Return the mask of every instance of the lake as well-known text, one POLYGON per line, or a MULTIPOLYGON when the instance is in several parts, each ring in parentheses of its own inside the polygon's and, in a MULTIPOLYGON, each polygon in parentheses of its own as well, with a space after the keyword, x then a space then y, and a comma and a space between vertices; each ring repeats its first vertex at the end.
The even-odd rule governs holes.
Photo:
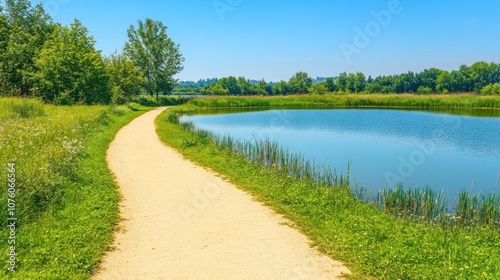
POLYGON ((493 192, 500 174, 500 111, 476 111, 476 115, 490 116, 486 117, 456 115, 439 112, 380 109, 313 109, 295 110, 274 110, 183 116, 180 121, 191 121, 199 128, 223 134, 229 134, 235 138, 250 140, 267 138, 289 148, 291 152, 302 153, 306 157, 320 163, 327 163, 338 171, 345 174, 350 163, 351 184, 365 187, 373 191, 403 183, 405 187, 430 186, 448 194, 449 201, 453 201, 460 189, 468 189, 476 193, 480 191, 493 192))

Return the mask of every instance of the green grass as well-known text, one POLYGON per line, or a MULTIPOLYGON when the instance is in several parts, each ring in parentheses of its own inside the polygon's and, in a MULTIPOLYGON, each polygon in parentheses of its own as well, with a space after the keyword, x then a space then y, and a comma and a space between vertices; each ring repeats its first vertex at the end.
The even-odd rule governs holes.
MULTIPOLYGON (((5 279, 88 279, 103 255, 109 248, 118 218, 118 207, 119 195, 105 158, 107 148, 119 129, 148 109, 136 104, 115 107, 103 106, 59 106, 45 105, 35 100, 7 98, 0 98, 0 178, 5 183, 7 179, 7 165, 12 162, 16 163, 17 192, 15 214, 17 218, 16 239, 17 266, 15 273, 9 272, 7 262, 2 260, 0 278, 5 279)), ((7 240, 7 191, 5 187, 0 189, 0 198, 2 227, 0 232, 3 237, 1 255, 6 256, 9 251, 7 240)))
POLYGON ((303 95, 283 96, 263 97, 259 96, 249 97, 213 97, 194 99, 188 102, 188 104, 201 108, 247 107, 349 107, 406 107, 429 108, 500 108, 500 96, 479 96, 471 94, 443 95, 420 95, 398 94, 360 94, 340 95, 329 94, 325 95, 303 95))
MULTIPOLYGON (((440 226, 423 222, 400 219, 379 210, 377 205, 368 204, 355 197, 351 189, 345 185, 345 178, 341 178, 334 173, 330 173, 332 185, 328 187, 323 183, 311 179, 307 174, 319 174, 322 168, 311 165, 304 171, 307 164, 298 157, 290 156, 289 160, 281 161, 284 156, 276 155, 270 143, 263 143, 252 148, 245 144, 241 145, 226 137, 214 139, 206 132, 197 133, 192 131, 192 124, 178 124, 172 110, 161 115, 157 120, 158 133, 163 141, 176 149, 188 158, 218 172, 243 189, 253 194, 265 203, 294 222, 300 229, 310 237, 320 250, 335 259, 342 260, 353 272, 352 279, 500 279, 500 236, 498 229, 487 224, 440 226), (300 172, 293 167, 296 159, 296 165, 302 165, 300 172)), ((430 201, 439 195, 413 191, 408 194, 418 198, 420 203, 408 203, 422 211, 442 211, 432 209, 430 201)), ((193 100, 175 111, 180 112, 192 110, 196 107, 192 104, 214 104, 208 99, 193 100)), ((477 209, 477 199, 467 194, 459 204, 464 208, 477 209)), ((387 193, 387 198, 392 198, 394 203, 389 205, 396 205, 407 198, 404 192, 387 193)), ((489 215, 494 209, 487 208, 481 210, 489 215)), ((231 97, 227 103, 234 102, 231 97)))

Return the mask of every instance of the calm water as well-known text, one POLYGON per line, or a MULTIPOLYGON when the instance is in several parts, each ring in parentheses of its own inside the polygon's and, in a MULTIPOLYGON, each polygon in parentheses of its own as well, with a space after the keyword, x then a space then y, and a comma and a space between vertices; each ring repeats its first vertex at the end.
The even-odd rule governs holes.
POLYGON ((406 186, 430 186, 448 193, 450 199, 456 196, 460 189, 470 189, 474 192, 484 191, 493 192, 500 170, 500 117, 471 117, 421 111, 364 109, 336 109, 334 110, 276 110, 227 114, 184 116, 181 121, 193 121, 198 128, 231 135, 240 139, 268 138, 279 143, 294 152, 299 152, 319 163, 327 163, 344 174, 350 161, 352 182, 372 190, 388 187, 392 187, 401 182, 406 186))

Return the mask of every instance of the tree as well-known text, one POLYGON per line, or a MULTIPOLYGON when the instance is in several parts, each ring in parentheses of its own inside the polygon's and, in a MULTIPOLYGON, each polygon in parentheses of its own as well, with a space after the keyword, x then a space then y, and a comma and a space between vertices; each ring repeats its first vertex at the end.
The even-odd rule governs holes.
POLYGON ((109 103, 111 97, 108 78, 103 60, 100 53, 94 47, 95 42, 92 37, 88 35, 87 29, 77 19, 69 27, 59 26, 56 29, 51 39, 47 41, 40 53, 35 59, 35 64, 37 71, 29 73, 30 79, 34 84, 33 88, 35 95, 40 96, 44 101, 68 104, 74 103, 89 104, 100 104, 109 103))
POLYGON ((137 29, 133 25, 127 30, 129 41, 125 43, 124 54, 135 63, 139 68, 144 78, 144 86, 147 92, 158 99, 160 94, 170 94, 177 81, 172 77, 184 69, 182 65, 184 59, 179 50, 179 45, 174 43, 168 36, 166 32, 167 28, 162 22, 147 18, 144 22, 139 20, 137 29))
POLYGON ((287 95, 291 93, 292 93, 292 91, 289 86, 287 82, 282 80, 274 85, 272 88, 272 93, 275 95, 287 95))
POLYGON ((289 83, 288 83, 291 89, 294 93, 308 93, 309 89, 312 85, 312 79, 307 73, 303 72, 299 72, 294 75, 294 76, 290 78, 289 83))
POLYGON ((336 81, 336 86, 339 91, 343 92, 347 92, 347 88, 348 76, 346 72, 343 72, 339 74, 339 76, 336 81))
POLYGON ((142 85, 143 78, 137 66, 134 62, 122 55, 116 53, 105 59, 106 69, 110 80, 112 92, 112 99, 113 103, 124 103, 133 97, 139 95, 142 89, 141 83, 142 85))
POLYGON ((360 72, 358 72, 355 74, 354 87, 354 92, 359 93, 364 91, 365 90, 366 82, 366 78, 364 74, 360 72))
POLYGON ((328 92, 336 92, 338 90, 336 85, 335 82, 334 78, 333 78, 330 77, 325 80, 325 86, 328 92))
POLYGON ((239 86, 238 87, 238 82, 237 78, 233 76, 230 76, 220 79, 218 82, 221 87, 222 88, 227 89, 228 94, 233 95, 237 95, 241 94, 241 90, 239 86))
POLYGON ((322 95, 328 92, 328 90, 325 84, 325 82, 321 82, 319 83, 313 84, 310 88, 310 92, 313 94, 318 94, 322 95))
POLYGON ((272 94, 272 88, 264 79, 260 79, 258 83, 255 88, 256 88, 256 94, 261 95, 267 95, 272 94))
POLYGON ((42 4, 38 4, 33 8, 29 0, 5 0, 5 9, 2 13, 0 21, 0 39, 2 40, 0 44, 0 83, 6 92, 21 95, 31 95, 33 86, 27 74, 32 73, 37 70, 35 66, 34 60, 52 34, 55 26, 51 18, 45 11, 42 4))
POLYGON ((419 87, 428 88, 426 89, 431 89, 431 92, 436 92, 437 90, 437 79, 441 73, 443 71, 435 68, 429 68, 431 69, 426 69, 416 75, 416 78, 419 82, 419 87))
POLYGON ((480 92, 483 95, 500 95, 500 83, 496 83, 494 84, 490 84, 482 88, 480 92))

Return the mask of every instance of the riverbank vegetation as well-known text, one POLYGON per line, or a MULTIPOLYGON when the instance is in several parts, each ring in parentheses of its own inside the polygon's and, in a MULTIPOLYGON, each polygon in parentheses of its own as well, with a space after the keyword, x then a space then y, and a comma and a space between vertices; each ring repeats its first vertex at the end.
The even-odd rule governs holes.
POLYGON ((265 141, 254 143, 243 143, 203 131, 197 131, 191 123, 178 123, 178 114, 194 109, 200 99, 166 112, 157 119, 158 132, 162 140, 195 162, 213 169, 289 218, 312 239, 314 245, 333 258, 342 260, 354 273, 351 279, 495 279, 500 277, 500 254, 497 249, 500 244, 499 223, 499 199, 497 195, 474 196, 463 192, 458 203, 452 212, 445 211, 440 194, 425 190, 407 190, 403 188, 381 192, 377 200, 366 201, 363 192, 348 185, 348 170, 338 173, 325 166, 317 166, 306 161, 299 155, 293 155, 276 144, 265 141))
POLYGON ((427 95, 423 96, 406 94, 402 95, 398 94, 343 94, 339 95, 331 94, 325 95, 303 95, 281 96, 274 96, 266 97, 262 96, 244 97, 235 96, 229 97, 216 97, 192 99, 186 104, 198 108, 251 107, 353 107, 402 107, 425 108, 490 108, 500 108, 500 96, 479 96, 472 94, 448 95, 427 95))
POLYGON ((11 197, 6 187, 0 188, 0 204, 5 208, 0 213, 1 226, 0 235, 5 237, 2 247, 2 255, 6 256, 12 251, 10 247, 15 247, 14 273, 8 270, 11 266, 6 260, 1 263, 0 279, 88 279, 103 255, 109 248, 118 218, 118 204, 119 196, 116 185, 106 163, 106 150, 119 129, 148 109, 136 104, 117 106, 63 106, 45 105, 38 101, 30 99, 8 98, 0 98, 0 179, 7 183, 9 164, 14 164, 16 195, 11 197), (7 228, 8 218, 16 218, 14 230, 7 228), (15 203, 11 201, 12 211, 7 212, 8 198, 13 199, 15 203), (7 236, 15 236, 9 240, 7 236))

